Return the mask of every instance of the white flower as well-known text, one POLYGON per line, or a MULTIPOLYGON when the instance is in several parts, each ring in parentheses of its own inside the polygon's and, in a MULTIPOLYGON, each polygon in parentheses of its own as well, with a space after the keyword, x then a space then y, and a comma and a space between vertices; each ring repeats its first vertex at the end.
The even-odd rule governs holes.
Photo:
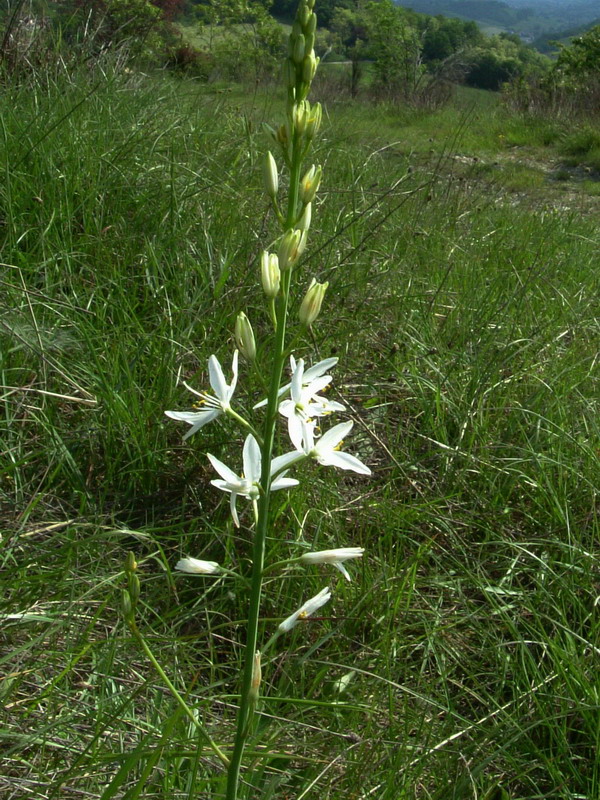
MULTIPOLYGON (((332 377, 325 374, 328 370, 336 365, 339 360, 336 358, 329 358, 321 361, 304 371, 302 377, 302 386, 307 387, 318 378, 327 378, 327 382, 323 384, 319 390, 324 388, 331 382, 332 377)), ((291 382, 280 388, 278 394, 279 398, 291 390, 291 382)), ((293 355, 290 355, 290 365, 292 374, 296 372, 297 363, 293 355)), ((254 410, 267 405, 267 398, 254 406, 254 410)), ((343 408, 337 410, 344 410, 343 408)))
POLYGON ((349 421, 335 426, 329 430, 319 439, 315 442, 314 435, 315 423, 305 423, 301 424, 302 434, 300 440, 293 440, 296 450, 273 459, 271 467, 273 475, 288 468, 294 463, 307 457, 315 459, 319 463, 325 466, 334 466, 346 470, 350 470, 360 474, 371 475, 371 470, 357 458, 340 450, 344 438, 353 427, 353 422, 349 421))
POLYGON ((232 378, 231 383, 227 384, 220 364, 215 355, 211 355, 208 363, 210 384, 216 396, 198 392, 185 383, 186 388, 201 399, 193 407, 206 406, 195 411, 187 412, 164 411, 169 418, 186 422, 193 427, 182 437, 184 441, 194 434, 202 427, 230 409, 230 402, 236 388, 238 373, 238 351, 235 350, 232 362, 232 378))
POLYGON ((279 632, 288 632, 301 620, 305 619, 313 614, 326 603, 331 599, 331 591, 327 586, 315 596, 306 602, 295 612, 279 625, 279 632))
POLYGON ((303 563, 313 564, 324 563, 333 565, 341 572, 348 581, 352 580, 343 563, 346 560, 357 558, 361 558, 365 550, 360 547, 348 547, 304 553, 300 558, 303 563))
POLYGON ((304 377, 304 363, 301 358, 295 365, 291 383, 291 399, 283 401, 279 407, 279 412, 288 419, 288 429, 290 437, 294 445, 299 449, 302 436, 302 424, 313 418, 327 415, 336 411, 345 410, 344 406, 340 403, 326 399, 318 394, 330 383, 331 379, 330 375, 323 375, 316 377, 307 383, 304 377))
POLYGON ((219 570, 219 564, 215 562, 192 558, 184 558, 179 560, 175 566, 175 569, 186 573, 195 574, 213 574, 219 570))
MULTIPOLYGON (((239 476, 223 463, 211 454, 207 454, 211 463, 222 479, 211 480, 212 485, 231 494, 230 501, 231 512, 234 523, 238 528, 240 524, 236 507, 237 495, 253 500, 257 500, 260 494, 261 462, 261 452, 258 444, 254 436, 250 434, 246 438, 243 449, 243 474, 239 476)), ((271 491, 292 487, 298 484, 297 480, 285 477, 285 472, 271 482, 271 491)))

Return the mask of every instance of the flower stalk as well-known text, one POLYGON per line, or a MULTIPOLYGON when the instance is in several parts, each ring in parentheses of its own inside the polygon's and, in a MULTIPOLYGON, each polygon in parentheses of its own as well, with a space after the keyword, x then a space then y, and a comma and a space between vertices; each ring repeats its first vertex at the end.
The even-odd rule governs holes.
MULTIPOLYGON (((305 369, 304 358, 295 359, 287 340, 289 308, 301 282, 294 280, 294 272, 307 244, 313 209, 322 176, 322 167, 313 164, 303 173, 303 163, 321 123, 322 107, 307 100, 318 62, 314 49, 316 27, 315 0, 301 0, 292 29, 284 70, 287 92, 286 121, 276 130, 265 126, 277 148, 266 155, 262 167, 264 190, 282 230, 273 252, 262 251, 258 281, 266 298, 265 311, 274 326, 269 342, 257 347, 254 331, 244 311, 238 314, 233 332, 237 348, 232 361, 232 377, 229 384, 215 354, 209 358, 209 377, 213 395, 192 390, 199 398, 192 412, 168 411, 167 416, 192 426, 183 439, 190 437, 211 421, 233 420, 246 431, 240 472, 210 454, 206 455, 219 477, 210 482, 214 487, 229 494, 231 516, 236 527, 242 527, 242 512, 252 533, 252 569, 249 584, 245 646, 235 736, 231 752, 226 755, 208 738, 209 745, 227 768, 225 800, 237 800, 245 748, 251 733, 261 685, 261 658, 277 640, 332 599, 329 586, 299 606, 295 612, 285 618, 268 640, 260 647, 260 616, 264 577, 281 565, 331 564, 348 581, 351 577, 343 562, 362 557, 362 548, 348 547, 317 551, 274 563, 267 563, 267 542, 270 531, 272 492, 293 488, 300 481, 285 475, 301 462, 348 470, 367 476, 371 470, 355 456, 339 451, 353 424, 347 421, 321 432, 321 420, 331 414, 346 411, 345 405, 322 396, 332 379, 328 372, 337 362, 336 357, 323 360, 305 369), (252 408, 265 414, 261 432, 238 409, 234 396, 238 375, 238 352, 251 363, 263 386, 267 385, 267 397, 252 408), (282 417, 294 450, 274 456, 275 439, 282 417), (283 162, 289 173, 286 204, 280 198, 280 179, 277 159, 283 162), (264 380, 260 362, 266 352, 270 355, 270 370, 264 380), (250 500, 251 514, 238 509, 237 498, 250 500), (282 379, 288 356, 291 369, 291 379, 282 386, 282 379)), ((303 334, 319 317, 328 284, 313 279, 300 304, 296 330, 303 334)), ((219 571, 234 578, 234 573, 215 562, 185 557, 175 567, 182 572, 206 577, 219 571)), ((140 585, 131 580, 123 600, 126 619, 152 663, 160 670, 147 645, 143 645, 133 617, 140 585)), ((163 672, 159 671, 179 704, 185 703, 163 672)))

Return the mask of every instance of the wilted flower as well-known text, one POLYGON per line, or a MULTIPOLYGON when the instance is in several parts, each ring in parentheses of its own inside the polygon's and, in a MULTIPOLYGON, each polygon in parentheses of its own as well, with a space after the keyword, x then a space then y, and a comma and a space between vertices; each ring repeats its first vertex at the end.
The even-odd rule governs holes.
POLYGON ((252 679, 251 683, 250 692, 251 697, 256 701, 259 696, 260 686, 262 677, 261 662, 261 652, 257 650, 254 655, 252 679))
POLYGON ((238 373, 238 353, 236 349, 232 362, 232 379, 230 384, 226 383, 221 366, 215 355, 211 355, 208 363, 210 384, 216 396, 198 392, 185 383, 185 387, 201 399, 193 406, 199 410, 188 412, 165 411, 165 415, 178 421, 185 421, 193 427, 182 437, 184 441, 194 434, 202 427, 230 409, 230 402, 236 388, 238 373))
MULTIPOLYGON (((222 478, 213 480, 210 483, 217 488, 230 493, 230 505, 232 517, 235 525, 239 527, 239 519, 237 514, 236 503, 238 495, 253 500, 257 500, 260 494, 261 462, 261 452, 258 444, 254 436, 250 434, 246 438, 243 449, 243 473, 240 477, 218 459, 210 454, 207 455, 212 465, 222 478)), ((270 485, 271 491, 292 487, 298 484, 297 480, 285 477, 285 474, 280 474, 270 485)))
POLYGON ((364 549, 360 547, 348 547, 319 551, 304 553, 300 558, 301 561, 308 564, 314 564, 323 563, 330 564, 337 568, 349 582, 351 580, 350 576, 343 563, 346 560, 363 557, 364 549))
POLYGON ((219 570, 219 563, 188 557, 179 560, 175 566, 175 569, 190 574, 213 574, 219 570))
POLYGON ((327 586, 315 596, 306 602, 295 612, 279 625, 279 632, 287 632, 297 625, 299 620, 305 619, 313 614, 326 603, 331 599, 331 591, 327 586))

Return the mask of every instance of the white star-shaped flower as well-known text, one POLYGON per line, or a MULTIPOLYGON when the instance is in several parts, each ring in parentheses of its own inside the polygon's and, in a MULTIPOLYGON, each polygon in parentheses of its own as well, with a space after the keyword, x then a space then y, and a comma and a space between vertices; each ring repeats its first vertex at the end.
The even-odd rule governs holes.
POLYGON ((325 416, 336 411, 342 411, 346 408, 340 403, 323 398, 318 393, 328 386, 331 380, 330 375, 320 375, 307 382, 304 372, 304 362, 301 358, 295 365, 292 377, 290 392, 291 398, 282 402, 279 407, 279 412, 288 419, 288 431, 293 443, 297 443, 302 435, 302 424, 315 417, 325 416))
MULTIPOLYGON (((261 464, 262 458, 259 446, 254 436, 250 434, 246 438, 243 449, 243 473, 240 477, 222 462, 211 454, 207 454, 212 465, 222 478, 210 481, 212 485, 221 490, 230 493, 230 504, 231 512, 234 523, 238 528, 240 524, 236 507, 236 502, 238 495, 255 501, 259 498, 260 492, 261 464)), ((292 487, 298 485, 298 480, 286 478, 285 473, 279 475, 270 484, 271 491, 292 487)), ((272 468, 270 473, 274 474, 272 468)))
POLYGON ((232 362, 232 378, 231 383, 227 384, 220 364, 215 355, 211 355, 208 362, 210 384, 214 392, 214 396, 196 391, 185 383, 186 388, 201 399, 195 405, 194 407, 205 406, 194 411, 185 412, 165 411, 167 417, 180 421, 185 421, 193 427, 182 437, 184 441, 194 434, 202 427, 230 409, 230 403, 236 387, 238 375, 238 351, 235 350, 232 362))
POLYGON ((315 442, 314 431, 316 427, 314 423, 301 423, 301 437, 297 437, 295 430, 293 440, 296 450, 279 456, 272 461, 272 474, 276 474, 305 458, 312 458, 324 466, 333 466, 365 475, 371 475, 371 470, 357 458, 340 450, 344 439, 353 427, 353 421, 348 422, 341 423, 328 430, 322 437, 315 442))
POLYGON ((315 596, 303 604, 297 611, 282 622, 279 626, 279 631, 283 633, 291 630, 299 621, 307 618, 313 614, 326 603, 331 599, 331 591, 327 586, 315 596))
POLYGON ((350 559, 361 558, 365 550, 360 547, 348 547, 328 550, 309 552, 304 554, 299 558, 302 562, 310 564, 326 563, 332 565, 340 571, 348 581, 351 581, 350 575, 345 567, 343 562, 350 559))
MULTIPOLYGON (((321 390, 331 382, 332 377, 326 374, 328 370, 337 365, 338 359, 332 357, 321 361, 309 368, 303 371, 302 382, 303 387, 308 387, 311 383, 317 379, 326 377, 327 379, 320 390, 321 390)), ((279 389, 278 396, 281 397, 289 392, 291 388, 292 383, 287 383, 279 389)), ((297 367, 297 362, 292 354, 290 360, 291 373, 294 374, 297 367)), ((267 404, 267 400, 265 399, 254 406, 254 409, 263 407, 267 404)))

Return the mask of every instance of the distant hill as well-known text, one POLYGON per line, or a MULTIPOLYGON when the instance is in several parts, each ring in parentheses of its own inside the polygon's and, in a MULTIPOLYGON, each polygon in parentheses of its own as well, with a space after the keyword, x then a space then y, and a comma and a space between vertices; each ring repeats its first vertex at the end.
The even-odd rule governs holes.
POLYGON ((565 30, 545 32, 533 41, 533 46, 542 53, 548 54, 557 51, 557 46, 550 43, 552 42, 559 42, 563 44, 568 44, 572 38, 580 36, 593 27, 600 25, 600 16, 588 23, 565 29, 565 30))
POLYGON ((449 17, 457 17, 477 22, 484 31, 489 32, 505 31, 518 33, 529 42, 572 28, 576 25, 586 26, 599 15, 599 0, 517 0, 450 0, 396 0, 398 4, 418 12, 449 17))

